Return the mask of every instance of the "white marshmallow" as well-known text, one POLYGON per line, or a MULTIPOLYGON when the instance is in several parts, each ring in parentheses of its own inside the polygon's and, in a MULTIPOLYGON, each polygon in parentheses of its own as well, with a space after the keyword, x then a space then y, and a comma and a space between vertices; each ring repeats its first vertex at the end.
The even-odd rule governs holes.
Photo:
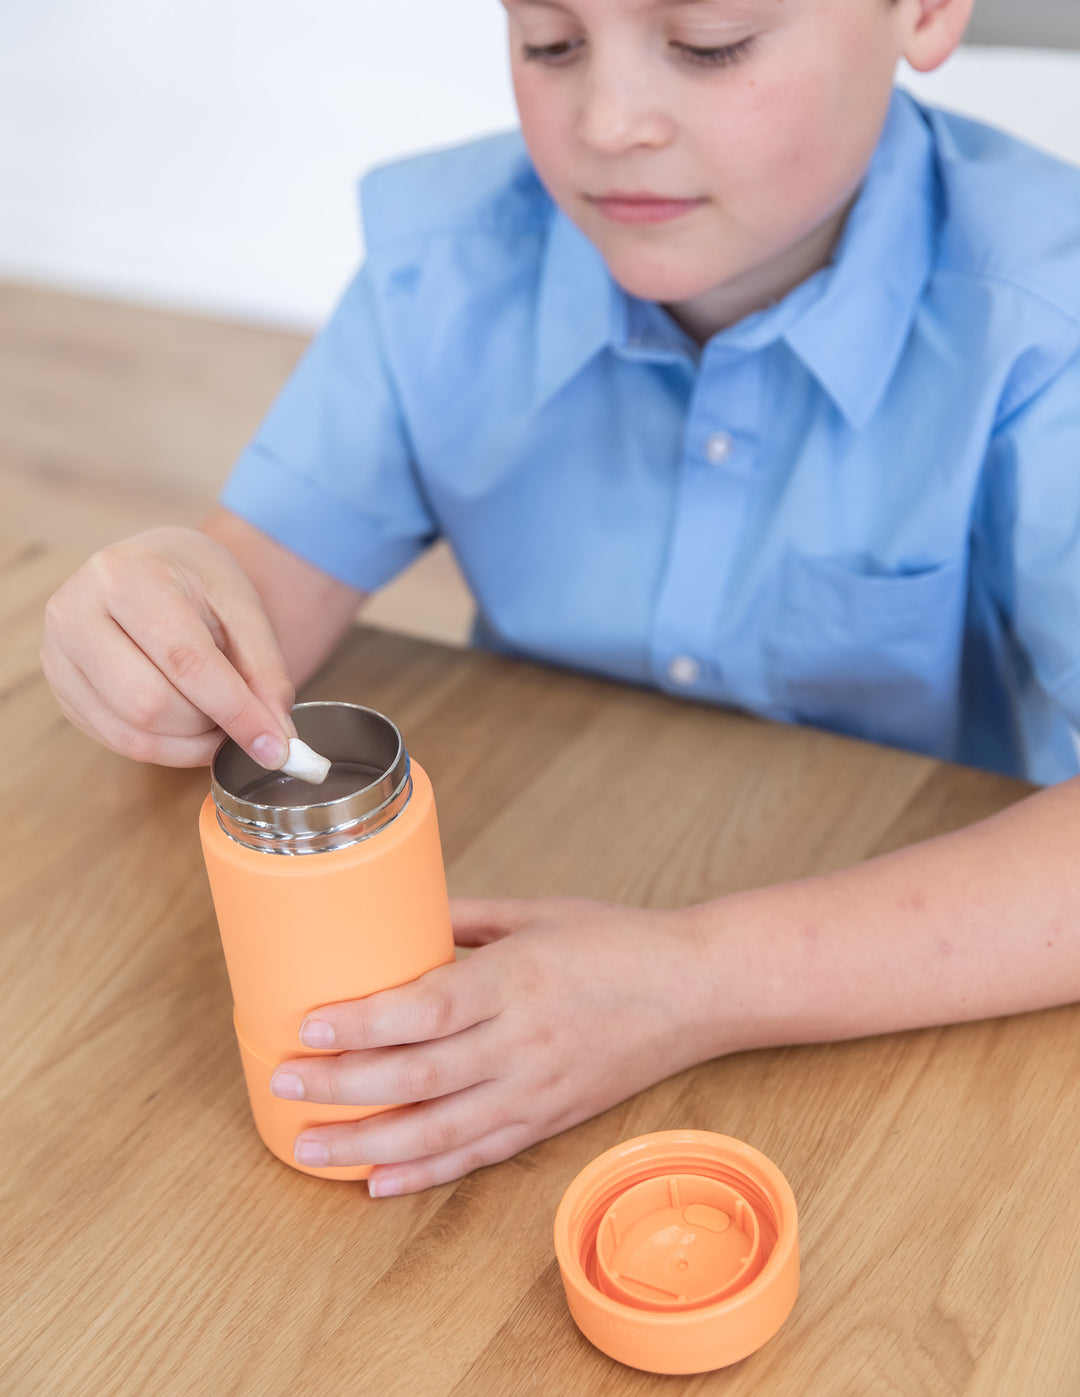
POLYGON ((280 769, 285 774, 318 785, 324 782, 331 766, 331 760, 318 754, 306 744, 298 738, 290 738, 289 743, 289 756, 280 769))

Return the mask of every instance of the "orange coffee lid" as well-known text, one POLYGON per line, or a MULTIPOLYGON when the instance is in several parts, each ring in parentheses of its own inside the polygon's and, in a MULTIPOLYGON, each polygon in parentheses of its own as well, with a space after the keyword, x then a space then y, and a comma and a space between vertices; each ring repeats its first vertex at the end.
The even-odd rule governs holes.
POLYGON ((796 1203, 785 1177, 767 1157, 743 1142, 710 1132, 684 1130, 655 1133, 624 1142, 595 1159, 574 1179, 561 1200, 555 1222, 555 1245, 569 1308, 582 1333, 603 1352, 626 1364, 654 1373, 683 1374, 708 1371, 742 1360, 775 1334, 791 1311, 798 1289, 799 1272, 796 1203))

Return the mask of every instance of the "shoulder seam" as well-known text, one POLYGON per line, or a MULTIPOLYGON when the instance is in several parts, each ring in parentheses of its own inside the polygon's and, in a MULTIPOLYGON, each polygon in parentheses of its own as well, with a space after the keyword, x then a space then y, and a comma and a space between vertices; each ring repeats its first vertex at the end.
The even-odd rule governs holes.
POLYGON ((979 281, 994 282, 1026 295, 1038 301, 1060 318, 1080 329, 1080 306, 1072 307, 1060 303, 1049 289, 1043 289, 1035 282, 1018 277, 1016 273, 1007 268, 990 266, 983 267, 951 265, 947 262, 939 262, 934 271, 934 278, 940 275, 950 275, 979 281))

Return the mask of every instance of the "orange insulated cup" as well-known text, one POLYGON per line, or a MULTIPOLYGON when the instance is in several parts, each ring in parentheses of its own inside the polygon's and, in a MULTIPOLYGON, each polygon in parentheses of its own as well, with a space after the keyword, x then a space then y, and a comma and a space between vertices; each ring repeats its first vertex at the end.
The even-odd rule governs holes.
POLYGON ((300 1043, 299 1027, 308 1012, 324 1004, 360 998, 409 981, 455 957, 433 792, 427 774, 410 758, 396 725, 374 710, 346 703, 317 702, 298 705, 292 713, 301 739, 332 762, 326 781, 318 786, 259 766, 229 739, 220 746, 211 766, 212 787, 199 815, 201 840, 234 1001, 234 1024, 256 1128, 267 1147, 284 1162, 307 1173, 339 1179, 366 1179, 371 1166, 310 1168, 295 1162, 294 1138, 309 1127, 359 1119, 392 1106, 334 1106, 275 1098, 268 1089, 271 1075, 282 1059, 317 1055, 300 1043))

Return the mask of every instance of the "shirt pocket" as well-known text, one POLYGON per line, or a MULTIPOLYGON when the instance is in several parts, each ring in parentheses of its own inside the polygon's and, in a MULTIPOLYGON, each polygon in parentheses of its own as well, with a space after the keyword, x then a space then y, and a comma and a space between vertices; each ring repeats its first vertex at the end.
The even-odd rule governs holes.
POLYGON ((766 645, 766 670, 772 699, 799 721, 944 758, 956 751, 966 572, 963 556, 922 570, 892 574, 868 571, 850 558, 816 556, 793 552, 784 560, 776 622, 766 645))

